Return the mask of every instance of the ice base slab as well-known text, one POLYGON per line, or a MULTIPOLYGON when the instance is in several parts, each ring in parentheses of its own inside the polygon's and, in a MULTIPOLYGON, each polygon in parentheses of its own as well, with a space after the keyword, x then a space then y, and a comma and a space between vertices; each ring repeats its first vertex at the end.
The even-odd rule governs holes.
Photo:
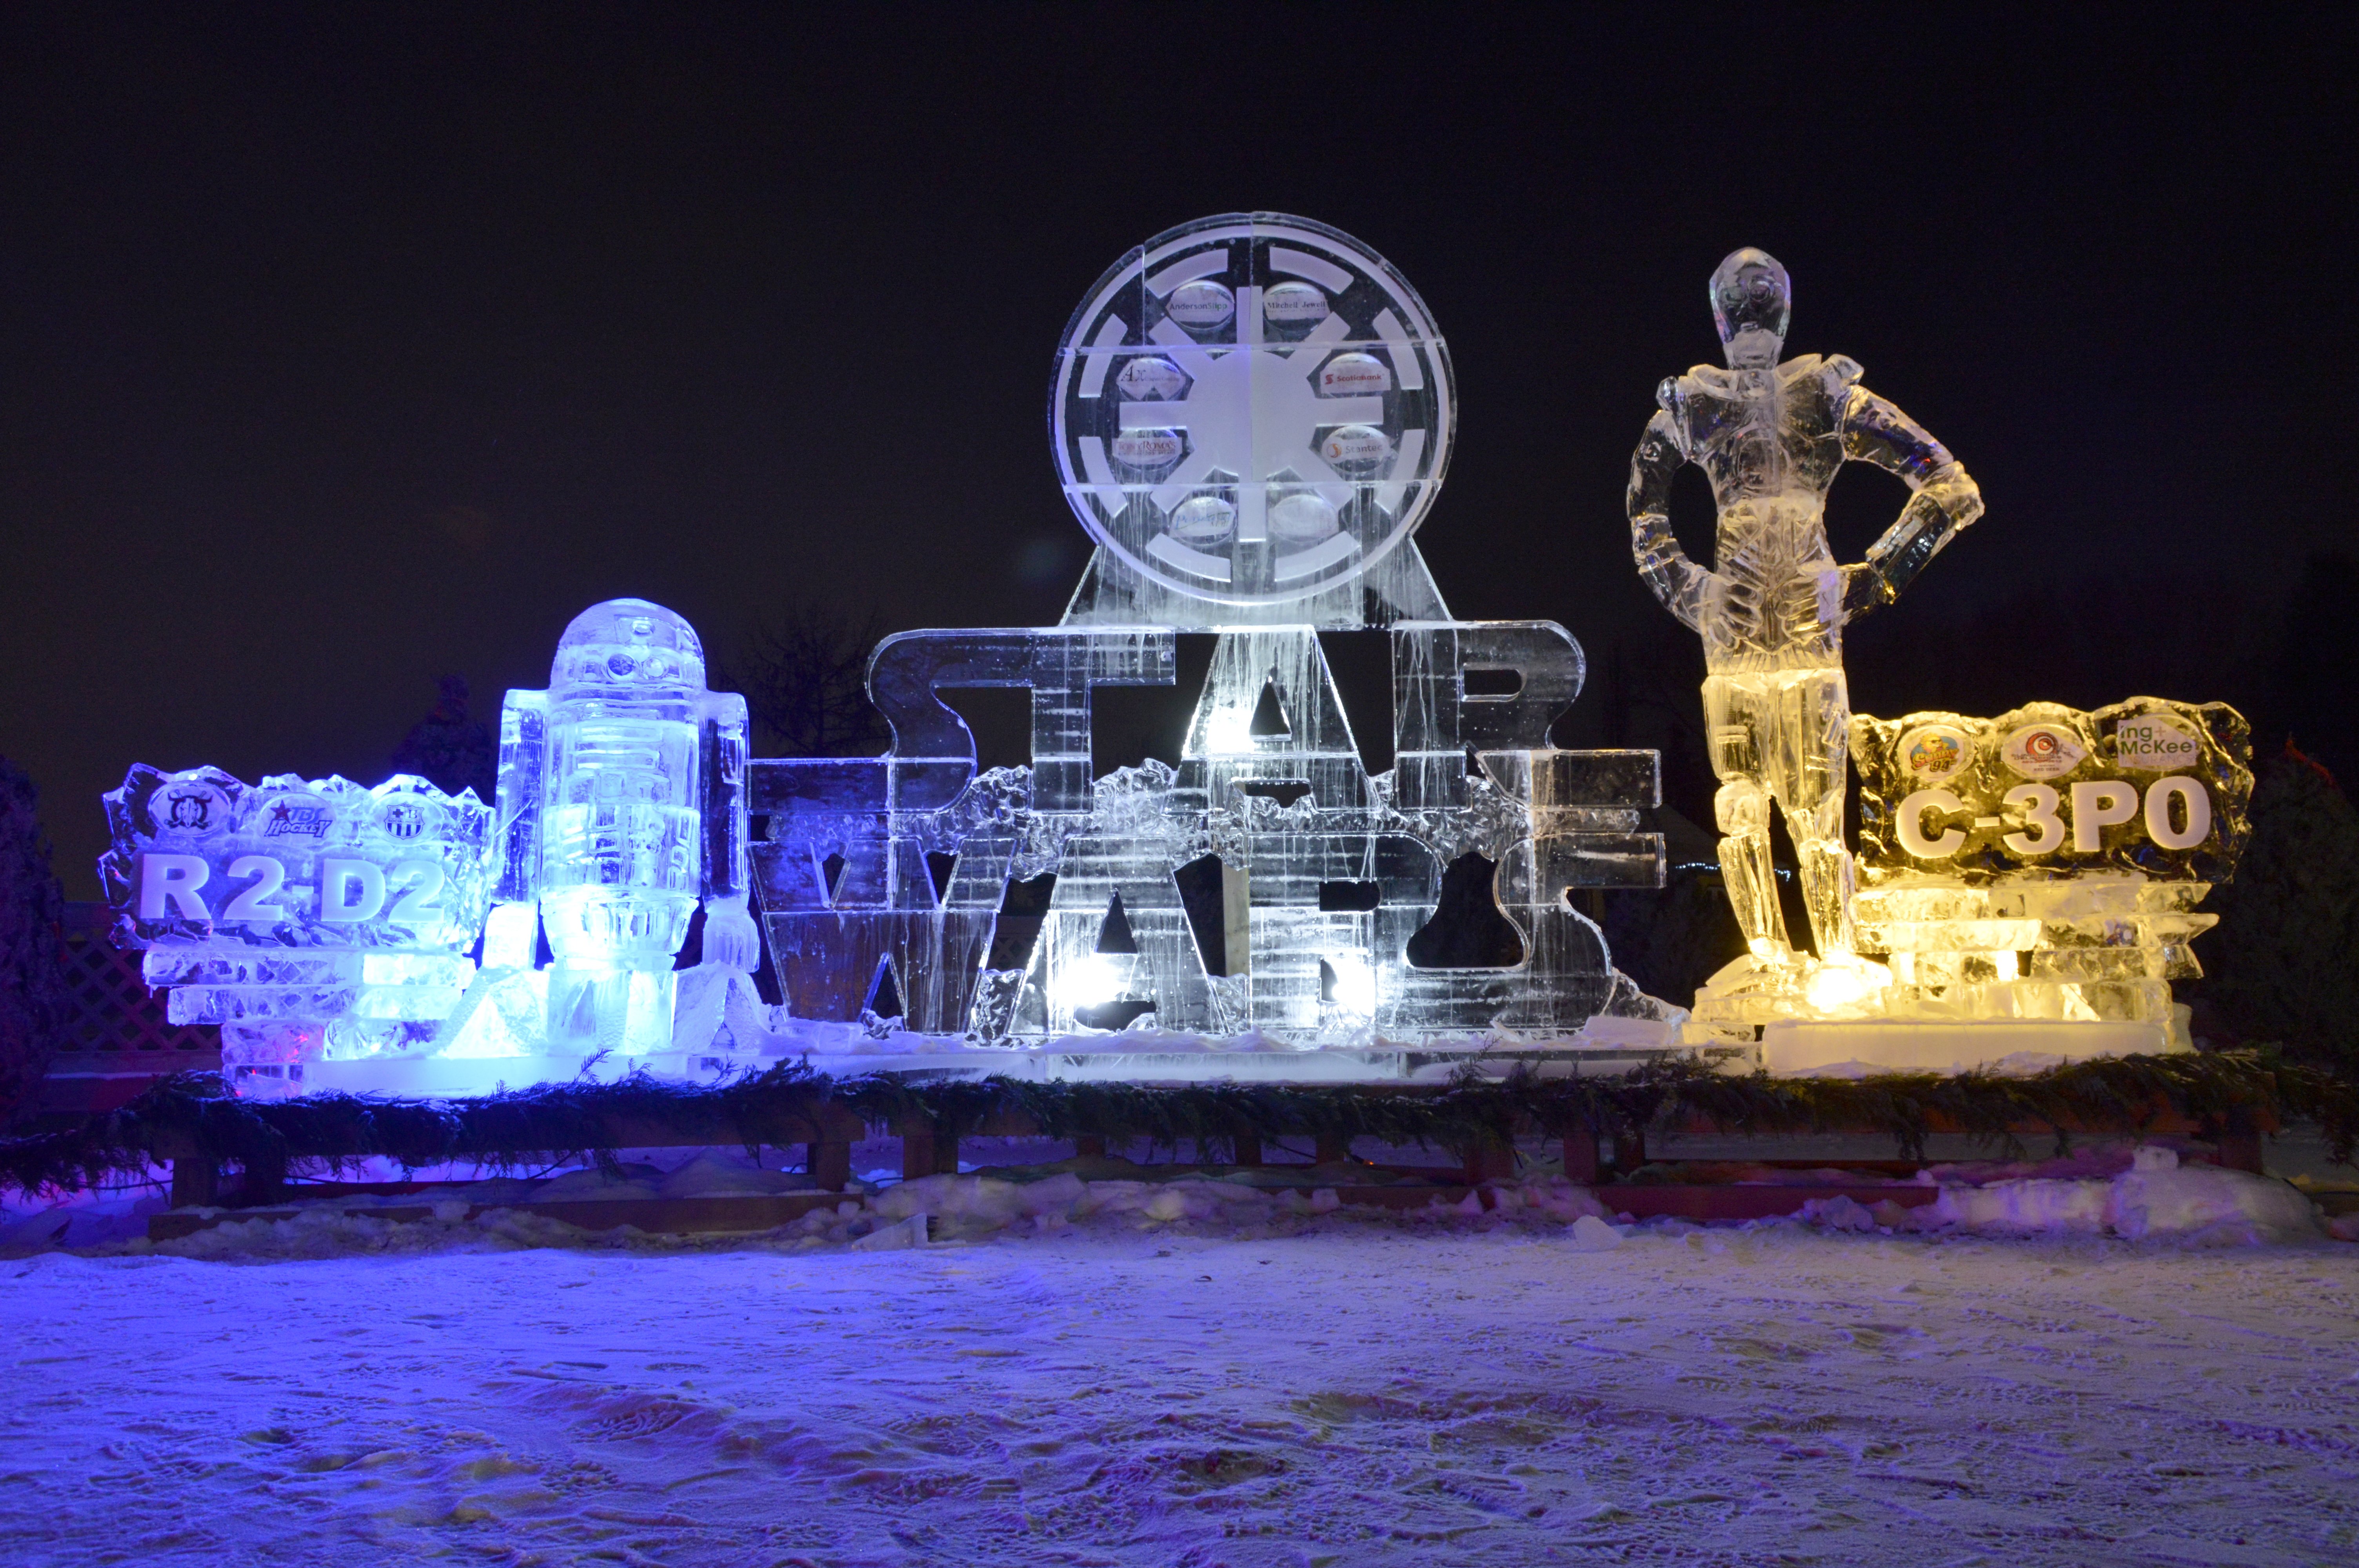
POLYGON ((1459 1049, 1418 1046, 1332 1047, 1287 1052, 1122 1051, 1092 1041, 1086 1049, 980 1047, 921 1053, 808 1058, 808 1065, 821 1074, 842 1077, 887 1071, 926 1079, 978 1080, 999 1076, 1020 1082, 1082 1082, 1164 1086, 1196 1083, 1255 1084, 1291 1087, 1353 1084, 1445 1084, 1470 1068, 1480 1077, 1501 1080, 1518 1069, 1544 1078, 1621 1074, 1687 1051, 1677 1047, 1582 1049, 1565 1045, 1504 1045, 1459 1049))
POLYGON ((301 1078, 291 1092, 305 1094, 339 1093, 418 1098, 472 1098, 544 1084, 570 1082, 585 1074, 604 1082, 618 1079, 643 1068, 659 1076, 687 1077, 688 1064, 677 1053, 634 1058, 607 1054, 593 1057, 578 1054, 483 1057, 388 1056, 353 1060, 316 1060, 300 1063, 301 1078))
POLYGON ((1871 1072, 1928 1072, 1947 1075, 2001 1065, 2044 1065, 2136 1054, 2158 1054, 2184 1049, 2165 1022, 2127 1021, 2012 1021, 1927 1022, 1873 1021, 1778 1021, 1765 1025, 1761 1042, 1763 1065, 1772 1076, 1828 1075, 1847 1067, 1871 1072))

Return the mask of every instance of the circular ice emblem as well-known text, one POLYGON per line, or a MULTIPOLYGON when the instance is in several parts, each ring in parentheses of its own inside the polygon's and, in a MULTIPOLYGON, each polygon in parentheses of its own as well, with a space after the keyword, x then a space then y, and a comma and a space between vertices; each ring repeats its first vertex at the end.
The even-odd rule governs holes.
POLYGON ((1963 771, 1973 757, 1973 741, 1962 731, 1949 725, 1928 725, 1912 730, 1903 736, 1898 746, 1902 765, 1912 783, 1919 787, 1942 784, 1963 771))
POLYGON ((386 802, 378 810, 378 826, 388 837, 399 842, 410 842, 432 836, 439 826, 439 809, 428 801, 409 796, 398 796, 386 802))
POLYGON ((231 798, 222 789, 203 780, 178 779, 168 781, 158 789, 148 803, 155 831, 160 835, 206 836, 228 825, 232 809, 231 798))
POLYGON ((2089 754, 2086 748, 2068 730, 2051 724, 2031 724, 2011 733, 2001 745, 2001 756, 2011 771, 2022 777, 2032 779, 2051 779, 2071 772, 2089 754))
POLYGON ((1080 520, 1107 552, 1143 576, 1189 596, 1232 604, 1282 603, 1354 579, 1409 537, 1431 505, 1444 473, 1456 416, 1447 351, 1420 297, 1395 270, 1358 242, 1321 224, 1277 214, 1228 214, 1176 228, 1135 251, 1099 280, 1071 320, 1058 356, 1051 404, 1051 437, 1063 488, 1080 520))

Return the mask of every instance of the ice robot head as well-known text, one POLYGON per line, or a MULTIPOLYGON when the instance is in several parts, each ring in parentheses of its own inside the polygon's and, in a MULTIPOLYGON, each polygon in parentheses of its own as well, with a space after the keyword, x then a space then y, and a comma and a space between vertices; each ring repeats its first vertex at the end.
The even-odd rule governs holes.
POLYGON ((626 598, 604 601, 577 615, 560 636, 551 671, 550 688, 558 697, 675 697, 701 693, 705 689, 705 666, 701 643, 691 626, 674 611, 643 600, 626 598))
POLYGON ((759 946, 745 907, 743 772, 746 715, 742 697, 707 691, 701 643, 683 618, 646 600, 619 598, 578 615, 560 638, 548 692, 510 692, 504 715, 500 796, 503 909, 495 911, 485 939, 486 967, 529 964, 533 903, 556 962, 548 983, 549 1038, 558 1052, 606 1050, 642 1058, 670 1041, 673 964, 700 901, 707 912, 706 959, 746 968, 759 946))
POLYGON ((1790 282, 1786 269, 1774 258, 1757 249, 1745 246, 1728 254, 1716 268, 1710 284, 1712 309, 1729 365, 1734 368, 1761 368, 1777 364, 1788 330, 1790 311, 1790 282))

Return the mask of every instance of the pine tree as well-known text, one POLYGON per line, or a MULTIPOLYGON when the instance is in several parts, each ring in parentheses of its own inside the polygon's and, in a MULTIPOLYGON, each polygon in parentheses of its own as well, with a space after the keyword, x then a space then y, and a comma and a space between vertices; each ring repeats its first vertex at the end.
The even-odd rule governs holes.
POLYGON ((754 723, 781 756, 813 757, 875 754, 890 738, 881 714, 867 700, 866 664, 884 630, 875 611, 855 620, 811 600, 788 611, 780 620, 759 622, 729 659, 713 666, 709 683, 715 689, 736 689, 745 696, 754 723))
POLYGON ((394 771, 423 776, 449 795, 472 786, 482 800, 493 799, 496 780, 495 746, 487 726, 469 719, 470 691, 465 678, 453 675, 440 677, 438 701, 430 714, 409 730, 390 760, 394 771))
POLYGON ((2280 1043, 2295 1055, 2359 1075, 2359 813, 2325 770, 2288 746, 2285 756, 2264 768, 2252 805, 2253 836, 2232 881, 2216 890, 2208 904, 2223 917, 2199 952, 2209 972, 2198 994, 2248 1041, 2280 1043))
POLYGON ((51 867, 50 847, 37 817, 38 791, 32 781, 0 757, 0 1126, 16 1118, 38 1100, 39 1086, 66 1032, 69 1002, 63 963, 63 893, 51 867))

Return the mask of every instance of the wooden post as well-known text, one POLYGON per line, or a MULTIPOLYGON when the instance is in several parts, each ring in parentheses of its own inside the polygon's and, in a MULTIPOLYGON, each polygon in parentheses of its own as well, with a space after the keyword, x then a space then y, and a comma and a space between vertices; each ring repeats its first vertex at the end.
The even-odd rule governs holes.
POLYGON ((1317 1135, 1315 1145, 1315 1160, 1318 1164, 1346 1163, 1350 1159, 1350 1139, 1344 1135, 1322 1132, 1317 1135))
POLYGON ((2233 1105, 2227 1108, 2222 1128, 2215 1137, 2216 1158, 2223 1168, 2259 1174, 2266 1174, 2263 1154, 2264 1139, 2249 1106, 2233 1105))
POLYGON ((823 1189, 841 1192, 850 1186, 852 1142, 840 1137, 815 1141, 807 1145, 809 1171, 815 1184, 823 1189))
POLYGON ((1599 1139, 1594 1130, 1583 1128, 1569 1134, 1562 1140, 1564 1173, 1569 1181, 1586 1185, 1596 1184, 1601 1173, 1600 1147, 1599 1139))
POLYGON ((1257 1167, 1264 1163, 1261 1138, 1257 1132, 1240 1130, 1234 1135, 1234 1163, 1240 1167, 1257 1167))
POLYGON ((209 1159, 185 1155, 171 1161, 170 1200, 174 1208, 213 1206, 218 1202, 220 1177, 219 1166, 209 1159))
POLYGON ((903 1180, 913 1180, 937 1173, 936 1130, 930 1119, 921 1116, 912 1116, 901 1123, 897 1130, 901 1144, 903 1180))
POLYGON ((1106 1141, 1102 1136, 1077 1136, 1073 1141, 1076 1159, 1101 1160, 1106 1158, 1106 1141))
POLYGON ((1634 1129, 1625 1131, 1617 1131, 1614 1137, 1614 1166, 1616 1172, 1625 1175, 1647 1162, 1644 1129, 1634 1129))

